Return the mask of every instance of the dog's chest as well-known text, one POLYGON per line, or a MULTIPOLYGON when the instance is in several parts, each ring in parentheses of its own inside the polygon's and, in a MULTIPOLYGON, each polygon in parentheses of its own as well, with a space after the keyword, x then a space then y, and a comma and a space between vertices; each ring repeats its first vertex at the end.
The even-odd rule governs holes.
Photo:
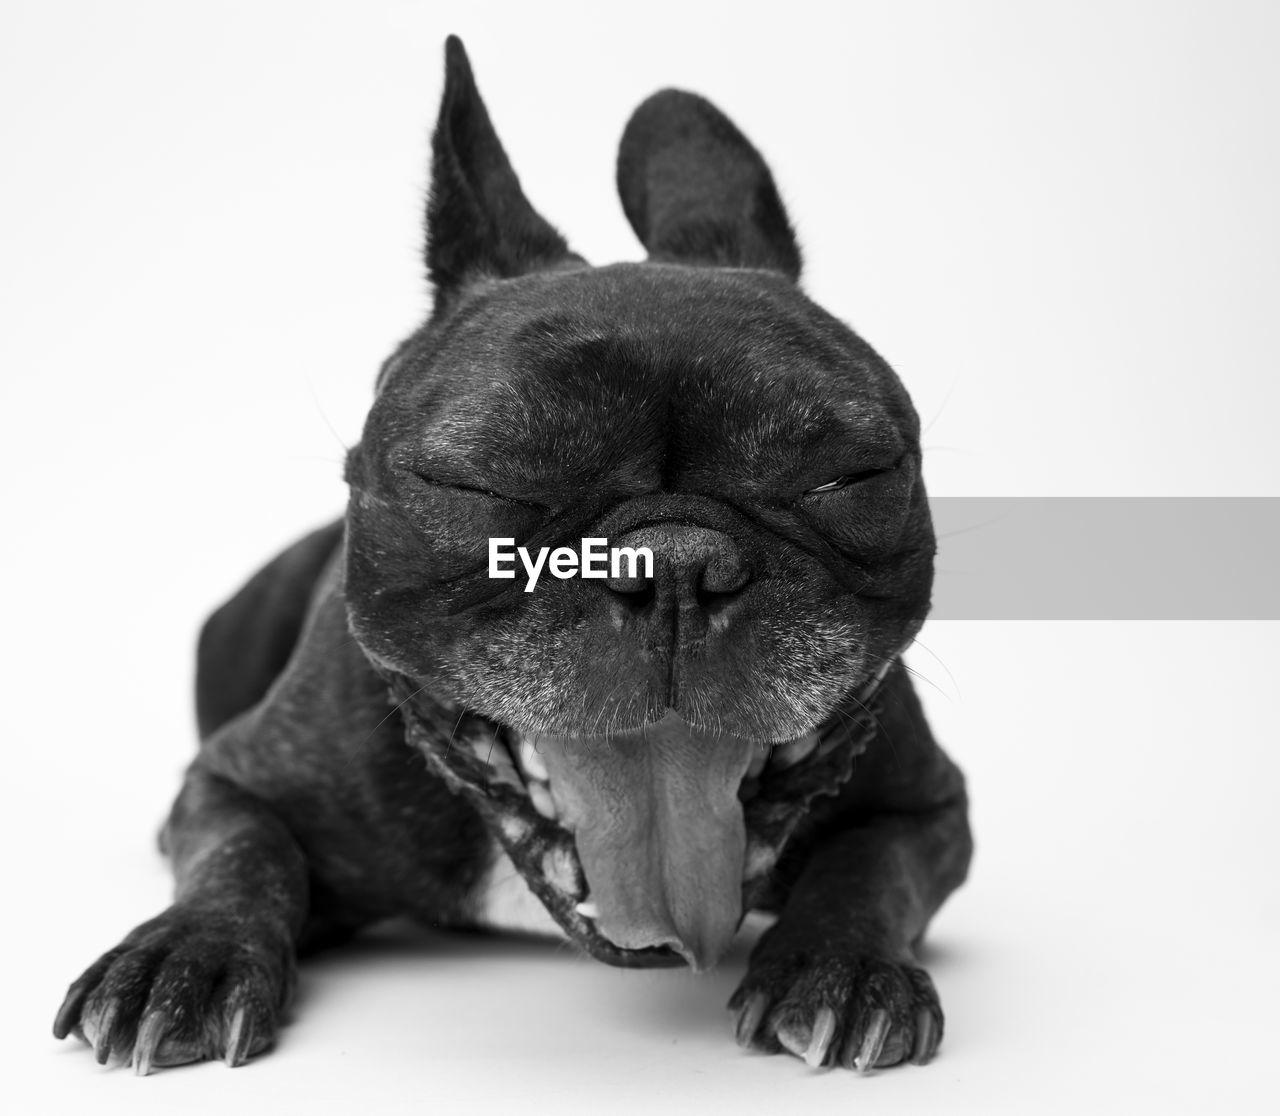
POLYGON ((498 843, 493 841, 491 864, 474 891, 474 918, 478 925, 494 929, 564 938, 565 934, 530 888, 517 868, 498 843))

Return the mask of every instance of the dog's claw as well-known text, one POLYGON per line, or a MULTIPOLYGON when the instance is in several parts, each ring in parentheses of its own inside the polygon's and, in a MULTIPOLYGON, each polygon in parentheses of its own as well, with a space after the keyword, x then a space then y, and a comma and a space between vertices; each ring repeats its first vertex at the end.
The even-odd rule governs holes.
POLYGON ((237 1066, 269 1046, 293 985, 295 957, 291 946, 266 925, 246 927, 241 917, 220 918, 176 906, 136 928, 121 945, 101 956, 70 988, 55 1020, 55 1034, 74 1034, 90 1046, 99 1065, 132 1063, 133 1072, 144 1077, 159 1069, 215 1057, 237 1066))
POLYGON ((111 998, 99 1013, 96 1023, 96 1029, 92 1039, 94 1056, 99 1065, 106 1065, 111 1053, 111 1033, 119 1005, 117 1000, 111 998))
POLYGON ((750 996, 739 1015, 736 1027, 736 1042, 745 1049, 750 1047, 770 1004, 770 996, 767 992, 759 991, 750 996))
POLYGON ((823 1064, 835 1034, 837 1023, 835 1012, 829 1007, 824 1006, 817 1011, 809 1043, 804 1055, 804 1060, 810 1067, 817 1068, 823 1064))
POLYGON ((61 1040, 68 1036, 79 1020, 81 1010, 90 990, 90 982, 81 980, 70 987, 54 1021, 53 1030, 54 1037, 61 1040))
POLYGON ((156 1050, 164 1036, 169 1020, 165 1012, 156 1010, 148 1014, 139 1028, 133 1054, 133 1068, 136 1075, 145 1077, 150 1074, 156 1050))
POLYGON ((872 1015, 866 1030, 865 1035, 854 1064, 857 1071, 861 1074, 866 1073, 874 1067, 882 1052, 889 1032, 889 1016, 887 1011, 878 1008, 872 1015))
POLYGON ((228 1067, 235 1068, 245 1062, 252 1039, 252 1026, 247 1024, 245 1007, 241 1005, 235 1011, 230 1023, 225 1052, 225 1061, 228 1067))
POLYGON ((933 1014, 927 1010, 922 1009, 917 1016, 916 1036, 910 1059, 913 1064, 922 1065, 930 1061, 937 1046, 937 1026, 933 1014))
POLYGON ((809 1067, 835 1066, 865 1074, 875 1068, 898 1065, 910 1060, 920 1064, 932 1058, 943 1035, 943 1016, 931 981, 923 970, 894 958, 833 956, 814 958, 811 953, 770 948, 770 939, 765 937, 753 956, 747 976, 730 1001, 729 1008, 740 1011, 737 1023, 738 1043, 773 1052, 785 1051, 804 1060, 809 1067))

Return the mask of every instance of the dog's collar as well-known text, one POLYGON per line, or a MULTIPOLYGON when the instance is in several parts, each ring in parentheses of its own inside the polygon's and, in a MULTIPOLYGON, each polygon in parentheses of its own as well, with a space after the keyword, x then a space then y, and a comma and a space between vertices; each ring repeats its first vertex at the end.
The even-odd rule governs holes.
MULTIPOLYGON (((578 908, 586 893, 586 880, 571 832, 534 810, 526 790, 484 759, 498 749, 513 749, 518 743, 515 732, 467 709, 435 698, 405 675, 374 662, 388 686, 389 700, 403 716, 407 742, 423 754, 431 770, 479 812, 515 866, 558 924, 593 957, 615 965, 645 967, 681 964, 679 956, 667 948, 625 949, 610 942, 578 908)), ((771 872, 796 828, 816 798, 836 794, 851 775, 855 757, 864 752, 876 732, 886 671, 882 671, 841 708, 826 725, 810 755, 782 770, 770 771, 743 806, 747 840, 742 902, 743 913, 759 905, 769 892, 771 872)))

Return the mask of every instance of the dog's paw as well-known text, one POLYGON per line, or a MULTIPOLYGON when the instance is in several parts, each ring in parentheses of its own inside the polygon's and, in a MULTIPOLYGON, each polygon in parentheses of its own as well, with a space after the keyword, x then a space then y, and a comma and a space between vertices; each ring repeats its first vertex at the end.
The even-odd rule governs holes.
POLYGON ((56 1038, 74 1034, 92 1046, 99 1064, 131 1062, 141 1076, 153 1069, 217 1057, 234 1067, 271 1045, 294 986, 296 969, 292 945, 247 919, 173 908, 139 927, 87 969, 70 987, 53 1025, 56 1038))
POLYGON ((744 979, 727 1006, 735 1012, 738 1044, 772 1052, 785 1050, 804 1059, 810 1066, 842 1066, 863 1072, 908 1061, 923 1065, 934 1056, 943 1033, 943 1014, 932 981, 924 970, 908 962, 863 957, 814 955, 800 952, 755 957, 744 979))

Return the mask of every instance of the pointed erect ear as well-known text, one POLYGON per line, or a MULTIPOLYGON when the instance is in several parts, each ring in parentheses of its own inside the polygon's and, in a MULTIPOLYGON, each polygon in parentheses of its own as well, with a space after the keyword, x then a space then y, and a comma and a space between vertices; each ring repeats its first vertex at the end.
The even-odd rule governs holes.
POLYGON ((436 290, 436 313, 449 304, 464 284, 482 277, 510 277, 581 259, 571 253, 563 237, 531 207, 500 143, 478 91, 464 47, 456 36, 450 36, 445 43, 446 73, 444 95, 433 139, 432 181, 426 219, 428 275, 436 290))
POLYGON ((653 260, 695 264, 773 269, 797 280, 801 269, 800 251, 768 168, 759 153, 726 116, 700 96, 676 90, 662 90, 644 101, 630 119, 622 138, 617 167, 617 184, 627 218, 653 260))

